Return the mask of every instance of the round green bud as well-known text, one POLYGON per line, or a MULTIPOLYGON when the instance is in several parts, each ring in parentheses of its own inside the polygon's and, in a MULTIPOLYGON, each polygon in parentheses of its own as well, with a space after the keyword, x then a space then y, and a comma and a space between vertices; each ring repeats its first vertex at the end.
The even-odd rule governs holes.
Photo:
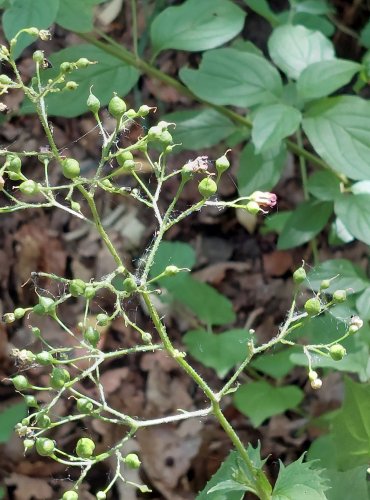
POLYGON ((25 398, 24 399, 26 404, 29 408, 38 408, 39 406, 35 396, 31 395, 27 395, 23 397, 25 398))
POLYGON ((294 271, 293 276, 293 280, 295 284, 301 284, 306 278, 306 273, 304 268, 302 267, 299 268, 294 271))
POLYGON ((139 107, 138 114, 140 117, 144 117, 148 115, 151 109, 149 106, 145 105, 142 105, 139 107))
POLYGON ((33 448, 33 447, 35 443, 36 442, 32 439, 28 439, 28 438, 24 440, 23 443, 25 451, 27 451, 29 449, 33 448))
POLYGON ((132 453, 129 453, 123 460, 123 461, 128 467, 132 469, 136 469, 140 467, 141 463, 140 459, 139 458, 136 454, 132 453))
POLYGON ((77 408, 80 413, 85 414, 91 414, 94 408, 93 403, 87 399, 85 398, 79 398, 77 401, 77 408))
POLYGON ((55 442, 50 439, 41 437, 36 439, 36 449, 38 454, 42 456, 51 456, 53 453, 55 449, 55 442))
POLYGON ((96 291, 94 287, 90 285, 87 285, 85 289, 84 294, 83 294, 85 298, 90 300, 93 299, 96 293, 96 291))
POLYGON ((91 326, 88 326, 84 332, 83 335, 85 341, 95 348, 97 345, 100 339, 100 333, 95 329, 91 326))
POLYGON ((86 58, 81 58, 77 60, 76 65, 77 68, 85 68, 92 64, 94 64, 86 58))
POLYGON ((96 316, 96 318, 97 324, 100 326, 105 326, 109 325, 110 321, 110 317, 107 315, 103 313, 101 313, 96 316))
POLYGON ((173 140, 172 136, 168 130, 165 130, 160 134, 159 141, 162 143, 167 146, 173 143, 173 140))
POLYGON ((51 423, 51 420, 49 416, 45 414, 41 414, 37 419, 37 425, 41 428, 48 429, 51 423))
POLYGON ((304 305, 305 310, 309 316, 313 316, 319 314, 321 310, 321 304, 318 298, 312 298, 308 299, 304 305))
POLYGON ((100 492, 97 492, 96 497, 97 500, 104 500, 108 497, 106 497, 106 493, 102 491, 98 491, 100 492))
POLYGON ((152 126, 149 130, 147 136, 148 134, 148 140, 150 141, 154 141, 159 140, 160 137, 162 133, 162 128, 161 128, 158 126, 152 126))
POLYGON ((105 179, 101 181, 101 185, 105 188, 110 189, 114 186, 113 185, 109 179, 105 179))
POLYGON ((95 444, 91 439, 87 438, 82 438, 77 442, 76 449, 76 453, 80 458, 84 458, 87 459, 91 457, 93 453, 95 448, 95 444))
POLYGON ((308 377, 311 382, 314 380, 318 379, 318 373, 316 371, 312 370, 310 370, 308 374, 308 377))
POLYGON ((90 92, 90 94, 87 100, 87 106, 90 111, 95 114, 99 111, 101 104, 99 100, 95 95, 90 92))
POLYGON ((150 344, 152 341, 152 335, 148 332, 143 332, 142 335, 142 341, 146 344, 150 344))
POLYGON ((359 328, 357 325, 350 325, 348 330, 349 334, 354 334, 358 332, 359 328))
POLYGON ((41 332, 39 328, 37 327, 32 327, 31 330, 32 334, 37 338, 40 338, 41 336, 41 332))
MULTIPOLYGON (((17 181, 22 180, 22 175, 19 173, 12 172, 8 172, 8 176, 10 180, 17 181)), ((2 182, 1 190, 4 186, 4 182, 2 182)))
POLYGON ((332 359, 336 361, 342 360, 346 354, 346 349, 340 344, 335 344, 331 346, 329 350, 329 353, 332 359))
POLYGON ((135 292, 133 291, 137 290, 137 285, 133 277, 128 277, 123 281, 122 286, 124 291, 130 293, 135 292))
POLYGON ((54 367, 50 376, 50 386, 54 389, 58 390, 64 387, 66 383, 68 383, 70 379, 70 375, 68 371, 66 369, 55 367, 55 369, 54 367))
POLYGON ((7 75, 3 74, 1 75, 0 76, 0 85, 11 85, 13 82, 7 75))
POLYGON ((28 379, 23 375, 18 375, 13 378, 12 377, 12 382, 16 390, 21 391, 27 390, 30 386, 28 379))
POLYGON ((173 265, 170 265, 166 267, 164 271, 167 276, 173 276, 179 273, 180 271, 180 270, 177 266, 173 265))
POLYGON ((65 492, 62 497, 62 500, 78 500, 79 497, 77 492, 72 490, 65 492))
POLYGON ((74 81, 69 81, 67 82, 66 83, 65 88, 68 90, 74 91, 75 90, 78 88, 78 83, 74 81))
POLYGON ((203 196, 204 199, 207 199, 214 195, 217 191, 217 186, 216 182, 212 179, 208 177, 204 178, 198 185, 198 189, 199 193, 203 196))
POLYGON ((325 290, 329 288, 331 283, 330 284, 330 280, 326 279, 327 280, 323 280, 320 284, 320 290, 325 290))
POLYGON ((132 160, 126 160, 121 167, 123 171, 128 172, 132 172, 135 168, 135 162, 132 160))
POLYGON ((86 288, 86 284, 83 280, 79 279, 73 279, 69 284, 69 289, 70 293, 73 297, 77 297, 84 294, 86 288))
POLYGON ((73 201, 71 201, 71 209, 77 212, 80 212, 81 211, 81 207, 80 203, 73 201))
POLYGON ((26 312, 26 310, 22 308, 16 308, 14 311, 14 316, 16 320, 23 318, 26 312))
POLYGON ((108 110, 111 115, 112 116, 116 119, 118 119, 122 117, 125 112, 126 112, 127 108, 125 101, 120 98, 121 97, 115 96, 110 100, 110 101, 108 105, 108 110))
POLYGON ((132 119, 136 117, 137 115, 136 111, 134 109, 130 109, 126 111, 125 115, 128 119, 132 119))
POLYGON ((25 32, 30 35, 36 37, 40 36, 39 35, 39 29, 35 27, 32 27, 27 29, 26 28, 25 32))
POLYGON ((246 207, 247 212, 253 215, 254 215, 258 214, 261 210, 259 205, 257 202, 253 201, 249 201, 246 206, 245 209, 246 207))
POLYGON ((133 155, 131 152, 131 151, 120 150, 117 155, 116 158, 119 165, 122 166, 124 165, 125 161, 130 160, 132 161, 133 159, 133 155))
POLYGON ((74 159, 70 158, 68 158, 62 162, 62 172, 64 176, 68 179, 73 179, 79 176, 80 174, 80 166, 78 161, 74 159))
POLYGON ((43 51, 39 50, 38 50, 34 52, 32 57, 35 62, 40 63, 42 64, 44 60, 44 55, 43 51))
POLYGON ((39 296, 39 304, 46 314, 54 311, 55 307, 55 302, 52 298, 43 296, 39 296))
POLYGON ((333 294, 333 301, 337 303, 341 303, 345 302, 347 298, 347 294, 345 290, 336 290, 333 294))
POLYGON ((220 157, 221 158, 216 159, 215 164, 217 172, 220 174, 224 173, 225 171, 229 169, 230 165, 230 163, 226 156, 226 154, 220 157))
POLYGON ((19 190, 24 194, 28 195, 32 195, 36 194, 40 191, 40 187, 39 184, 32 180, 26 180, 19 185, 19 190))
POLYGON ((60 72, 63 73, 70 73, 73 69, 73 67, 71 63, 67 62, 62 62, 60 66, 60 72))
POLYGON ((8 172, 20 173, 22 164, 21 161, 20 157, 19 157, 15 155, 8 155, 7 160, 7 168, 8 172))
POLYGON ((52 364, 55 361, 53 357, 50 352, 46 351, 42 351, 36 355, 35 361, 39 364, 45 366, 52 364))

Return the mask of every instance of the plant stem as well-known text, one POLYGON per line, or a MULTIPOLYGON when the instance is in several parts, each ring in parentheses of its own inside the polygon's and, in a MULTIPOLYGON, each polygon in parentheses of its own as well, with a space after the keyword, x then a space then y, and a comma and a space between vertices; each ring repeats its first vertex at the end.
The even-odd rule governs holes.
POLYGON ((137 21, 137 17, 136 0, 131 0, 131 5, 132 25, 132 29, 133 45, 135 57, 137 58, 139 57, 138 52, 138 36, 137 21))

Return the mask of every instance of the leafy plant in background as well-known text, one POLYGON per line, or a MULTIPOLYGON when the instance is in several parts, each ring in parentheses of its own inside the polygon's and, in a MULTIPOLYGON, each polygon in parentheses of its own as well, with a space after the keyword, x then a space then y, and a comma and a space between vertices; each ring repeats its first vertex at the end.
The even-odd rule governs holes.
MULTIPOLYGON (((11 324, 27 316, 31 324, 37 315, 46 316, 58 324, 61 332, 72 340, 73 346, 50 345, 46 331, 31 325, 32 334, 42 344, 42 351, 19 350, 13 353, 24 369, 40 364, 49 370, 49 379, 45 386, 34 385, 32 375, 18 374, 12 378, 15 389, 23 395, 30 412, 15 428, 24 441, 25 452, 35 448, 38 454, 82 471, 73 488, 63 494, 63 500, 77 499, 80 485, 94 465, 111 457, 117 460, 116 472, 105 488, 96 493, 96 498, 103 500, 118 479, 147 492, 149 487, 128 480, 121 468, 140 468, 140 458, 135 454, 122 455, 121 450, 124 443, 142 428, 213 414, 236 448, 198 498, 217 498, 225 493, 230 498, 242 498, 245 492, 251 492, 261 499, 295 498, 304 491, 306 498, 328 498, 329 479, 336 481, 338 474, 344 474, 343 482, 353 477, 332 469, 326 473, 311 461, 303 463, 303 457, 286 467, 281 463, 276 485, 272 486, 263 470, 265 462, 260 455, 260 448, 245 447, 222 411, 221 401, 228 394, 233 394, 235 405, 257 425, 273 414, 296 407, 304 395, 294 386, 275 386, 263 381, 237 387, 238 377, 254 358, 259 370, 277 374, 267 356, 257 356, 277 345, 295 349, 289 360, 303 353, 308 365, 308 378, 313 389, 319 389, 323 383, 315 366, 341 366, 351 354, 353 345, 360 345, 362 320, 354 315, 348 323, 338 320, 338 329, 330 339, 322 340, 316 335, 314 341, 300 345, 297 341, 297 332, 316 329, 315 322, 341 316, 340 308, 347 299, 346 289, 339 287, 349 275, 344 272, 338 278, 327 263, 326 274, 309 278, 318 291, 304 303, 303 311, 297 312, 296 298, 300 288, 308 279, 302 266, 293 274, 296 290, 287 318, 276 336, 265 344, 257 345, 253 331, 233 330, 216 335, 211 331, 212 325, 226 325, 234 320, 231 304, 210 286, 197 283, 204 302, 200 308, 196 298, 191 296, 195 287, 189 271, 194 263, 194 254, 190 247, 162 241, 169 229, 203 207, 236 208, 255 214, 276 205, 276 196, 269 192, 257 191, 233 201, 222 201, 215 198, 221 177, 231 166, 225 154, 215 161, 215 172, 209 171, 206 157, 200 157, 175 170, 168 168, 167 159, 174 146, 169 123, 163 120, 130 146, 116 149, 116 139, 130 121, 147 116, 151 108, 142 104, 137 110, 128 109, 124 101, 116 95, 109 100, 108 109, 116 124, 112 133, 107 133, 101 123, 99 113, 101 103, 93 93, 87 94, 87 106, 94 116, 103 138, 101 155, 92 178, 83 178, 77 159, 61 157, 46 110, 48 95, 76 88, 76 81, 70 77, 88 70, 96 64, 82 55, 75 62, 61 61, 53 78, 43 78, 46 66, 43 51, 37 50, 33 54, 36 71, 28 86, 23 82, 14 58, 17 53, 17 43, 25 35, 46 40, 50 35, 35 27, 23 29, 11 39, 9 48, 0 46, 1 62, 13 71, 12 77, 2 75, 0 81, 3 93, 20 88, 33 104, 51 149, 40 152, 0 150, 4 162, 0 168, 2 204, 0 212, 6 213, 33 208, 57 208, 83 220, 91 220, 117 265, 109 275, 86 282, 77 277, 72 279, 35 271, 33 279, 45 278, 60 285, 58 297, 36 286, 39 303, 30 307, 19 307, 4 315, 4 322, 11 324), (209 403, 207 408, 144 420, 125 414, 112 407, 106 400, 100 378, 100 368, 105 361, 139 353, 164 350, 203 392, 209 403), (95 201, 96 195, 102 193, 132 198, 153 212, 157 227, 152 243, 134 274, 129 271, 102 224, 95 201), (186 333, 184 341, 190 353, 215 370, 222 379, 233 369, 220 390, 214 391, 186 358, 186 353, 173 343, 153 302, 159 286, 168 291, 167 300, 179 300, 197 315, 204 329, 186 333), (93 418, 126 428, 126 435, 112 448, 96 454, 94 440, 83 436, 75 443, 73 452, 64 450, 53 440, 52 429, 83 418, 93 418), (117 317, 137 332, 138 344, 132 347, 104 353, 99 347, 99 327, 106 326, 117 317), (128 317, 126 305, 133 297, 142 298, 152 322, 153 333, 144 330, 128 317), (67 325, 60 309, 64 302, 77 299, 84 302, 85 315, 75 330, 67 325), (88 321, 92 302, 99 301, 98 291, 107 289, 113 297, 113 310, 97 314, 93 326, 88 321), (180 212, 177 203, 185 185, 190 182, 197 182, 200 199, 180 212), (178 181, 178 192, 166 208, 160 194, 168 181, 176 177, 178 181), (57 402, 66 395, 76 402, 73 414, 54 415, 57 402), (147 183, 141 174, 137 158, 141 153, 151 165, 154 182, 147 183), (98 396, 95 400, 83 393, 84 380, 96 386, 98 396), (122 173, 132 178, 138 186, 133 189, 122 184, 122 173), (49 397, 47 403, 39 404, 37 391, 46 391, 49 397), (30 177, 24 162, 31 159, 36 163, 30 177), (50 172, 60 172, 60 182, 53 185, 50 172), (158 156, 152 146, 162 150, 158 156), (152 341, 153 334, 158 338, 158 344, 152 341)), ((338 446, 337 432, 344 436, 337 456, 342 467, 346 468, 348 450, 352 451, 360 480, 358 488, 366 488, 363 473, 368 450, 364 448, 364 436, 368 429, 362 413, 357 413, 358 427, 352 437, 351 414, 355 405, 362 406, 362 387, 348 380, 349 393, 343 409, 333 419, 332 446, 338 446)), ((360 282, 367 278, 354 268, 360 282)))

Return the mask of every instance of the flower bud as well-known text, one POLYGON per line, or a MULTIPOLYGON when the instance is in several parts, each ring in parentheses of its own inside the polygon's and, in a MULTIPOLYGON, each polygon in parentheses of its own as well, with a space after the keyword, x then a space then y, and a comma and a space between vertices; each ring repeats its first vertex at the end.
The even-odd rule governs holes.
POLYGON ((153 109, 146 105, 141 105, 138 111, 138 115, 141 117, 144 117, 148 115, 151 109, 153 109))
POLYGON ((125 102, 121 98, 116 95, 110 100, 110 101, 108 105, 108 110, 111 115, 116 119, 117 119, 121 118, 126 111, 127 107, 125 102))
POLYGON ((76 65, 77 68, 85 68, 91 65, 96 63, 89 60, 86 58, 81 58, 77 60, 76 65))
POLYGON ((216 169, 219 175, 223 174, 225 171, 229 169, 230 165, 230 163, 226 156, 226 152, 224 155, 217 159, 216 159, 215 163, 216 169))
POLYGON ((341 303, 345 302, 347 298, 347 294, 345 290, 336 290, 333 294, 333 301, 337 303, 341 303))
POLYGON ((300 284, 305 281, 306 277, 306 273, 304 268, 302 267, 301 267, 297 269, 296 270, 293 274, 293 280, 295 284, 300 284))
POLYGON ((34 181, 32 180, 26 180, 19 185, 19 190, 24 194, 28 195, 32 195, 37 194, 40 190, 40 185, 34 181))
POLYGON ((340 344, 335 344, 331 346, 329 350, 329 353, 332 359, 336 361, 342 360, 346 354, 346 349, 340 344))
POLYGON ((101 313, 96 316, 97 324, 100 326, 105 326, 109 325, 110 321, 110 320, 109 316, 103 313, 101 313))
POLYGON ((79 497, 77 492, 72 490, 69 490, 64 493, 62 497, 62 500, 78 500, 79 497))
POLYGON ((179 273, 180 271, 180 270, 177 266, 173 265, 170 265, 166 267, 164 271, 167 276, 173 276, 179 273))
POLYGON ((132 453, 129 453, 123 460, 123 461, 128 467, 132 469, 136 469, 140 467, 141 463, 140 459, 139 458, 136 454, 132 453))
POLYGON ((325 290, 329 288, 330 286, 330 280, 326 279, 328 280, 323 280, 320 285, 320 290, 325 290))
POLYGON ((29 388, 30 386, 30 384, 27 378, 23 375, 18 375, 12 378, 12 382, 16 390, 21 391, 23 391, 29 388))
POLYGON ((1 75, 0 76, 0 85, 8 86, 9 85, 13 84, 13 82, 7 75, 3 74, 1 75))
POLYGON ((318 378, 312 380, 310 386, 311 384, 312 389, 317 390, 321 388, 322 386, 322 380, 318 378))
POLYGON ((308 377, 311 382, 317 379, 318 379, 318 373, 316 371, 312 370, 310 370, 308 374, 308 377))
POLYGON ((318 298, 312 298, 307 300, 304 306, 305 311, 306 311, 309 316, 313 316, 319 314, 321 310, 321 304, 318 298))
POLYGON ((209 177, 205 177, 207 178, 202 179, 198 185, 198 189, 199 193, 203 196, 204 199, 207 199, 214 195, 217 191, 217 185, 215 181, 209 177))
POLYGON ((32 28, 25 29, 24 32, 32 36, 37 37, 39 36, 39 29, 35 27, 30 27, 32 28))
POLYGON ((261 209, 258 203, 254 201, 249 201, 245 207, 245 208, 249 214, 255 215, 258 214, 261 210, 261 209))
POLYGON ((72 158, 66 158, 62 163, 62 172, 65 177, 72 180, 80 175, 80 166, 78 161, 72 158))
POLYGON ((34 52, 32 57, 35 62, 42 64, 44 60, 44 55, 43 51, 39 50, 38 50, 34 52))
POLYGON ((53 454, 55 447, 55 442, 47 438, 43 438, 41 437, 36 439, 36 449, 38 454, 42 456, 49 456, 53 454))
POLYGON ((80 458, 84 458, 87 459, 91 457, 93 453, 95 448, 95 444, 91 439, 87 438, 82 438, 77 442, 76 449, 76 453, 80 458))
POLYGON ((23 308, 16 308, 14 311, 14 315, 16 320, 23 318, 26 312, 27 311, 23 308))
POLYGON ((78 87, 78 86, 77 82, 73 81, 68 81, 65 86, 65 87, 67 90, 71 90, 72 91, 77 89, 78 87))
POLYGON ((101 104, 98 98, 90 91, 90 93, 86 103, 88 108, 92 113, 97 114, 100 108, 101 104))

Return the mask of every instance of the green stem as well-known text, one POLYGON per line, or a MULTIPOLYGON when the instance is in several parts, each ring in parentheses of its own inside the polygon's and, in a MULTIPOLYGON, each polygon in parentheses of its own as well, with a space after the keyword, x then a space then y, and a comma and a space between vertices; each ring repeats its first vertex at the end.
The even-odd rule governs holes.
MULTIPOLYGON (((185 96, 195 100, 216 110, 223 115, 235 122, 250 129, 252 128, 252 122, 248 118, 244 117, 233 111, 223 106, 218 106, 201 99, 194 94, 185 86, 175 79, 166 74, 152 65, 141 59, 125 48, 117 43, 99 30, 95 30, 96 35, 105 39, 107 43, 101 42, 94 34, 78 33, 81 38, 98 47, 108 53, 148 75, 155 78, 172 87, 180 93, 185 96)), ((318 166, 332 171, 332 168, 324 161, 316 155, 311 153, 291 140, 288 139, 284 141, 291 152, 303 157, 307 160, 318 166)))
POLYGON ((131 0, 131 4, 132 24, 132 30, 133 44, 135 57, 138 58, 138 36, 137 21, 137 17, 136 0, 131 0))

